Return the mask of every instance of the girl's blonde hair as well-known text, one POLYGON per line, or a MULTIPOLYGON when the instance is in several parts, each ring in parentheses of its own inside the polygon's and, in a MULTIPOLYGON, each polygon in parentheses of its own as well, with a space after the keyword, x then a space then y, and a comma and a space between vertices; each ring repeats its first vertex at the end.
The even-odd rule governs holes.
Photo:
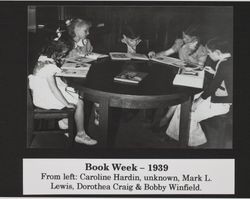
POLYGON ((91 25, 93 24, 89 21, 78 18, 76 19, 71 20, 69 24, 67 25, 68 33, 73 39, 76 36, 75 32, 75 28, 78 27, 79 27, 87 25, 89 27, 93 26, 91 25))

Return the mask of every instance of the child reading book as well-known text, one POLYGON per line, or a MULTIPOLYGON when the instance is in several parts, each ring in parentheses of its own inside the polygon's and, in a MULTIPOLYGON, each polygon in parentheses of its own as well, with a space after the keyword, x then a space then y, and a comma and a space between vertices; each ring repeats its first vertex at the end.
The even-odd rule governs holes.
MULTIPOLYGON (((192 105, 192 109, 190 121, 190 125, 189 146, 197 146, 206 143, 207 139, 200 125, 200 122, 209 118, 220 115, 228 113, 232 102, 232 60, 231 55, 228 51, 228 47, 225 45, 226 43, 215 39, 208 42, 206 46, 208 55, 216 64, 214 73, 214 77, 202 93, 196 94, 192 105)), ((167 129, 166 134, 175 139, 178 140, 179 134, 179 123, 180 109, 180 105, 178 105, 167 129)))
POLYGON ((176 39, 174 45, 169 49, 168 50, 157 53, 153 51, 149 52, 148 55, 149 57, 162 56, 167 56, 171 55, 175 53, 178 53, 180 59, 184 61, 188 64, 203 67, 207 57, 206 49, 205 48, 200 42, 200 38, 197 36, 192 36, 192 33, 196 30, 194 29, 188 29, 188 30, 182 33, 182 39, 176 39))
MULTIPOLYGON (((193 66, 198 69, 199 68, 203 68, 207 57, 207 53, 206 48, 200 43, 200 39, 198 36, 194 36, 199 33, 197 33, 197 28, 194 26, 190 26, 186 31, 182 33, 182 39, 176 39, 174 45, 169 49, 168 50, 157 53, 153 51, 149 52, 148 55, 150 58, 154 57, 163 56, 167 56, 171 55, 175 53, 178 53, 180 59, 185 62, 185 63, 193 66)), ((169 107, 169 109, 167 113, 167 117, 163 117, 159 124, 154 124, 153 127, 157 126, 162 127, 166 126, 168 122, 168 118, 172 116, 174 112, 176 107, 172 106, 173 107, 169 107)))
MULTIPOLYGON (((65 56, 70 47, 61 41, 52 41, 43 49, 41 54, 34 68, 32 75, 29 75, 29 85, 32 92, 33 100, 34 105, 41 108, 46 109, 61 109, 65 107, 75 109, 75 120, 76 124, 77 132, 75 139, 76 143, 82 143, 88 145, 96 145, 97 141, 89 137, 86 133, 84 127, 84 113, 83 108, 84 106, 83 101, 76 92, 72 92, 72 89, 66 89, 68 88, 67 84, 63 82, 60 78, 55 76, 56 73, 62 71, 57 65, 58 60, 65 56)), ((62 128, 67 128, 67 121, 63 120, 59 121, 59 126, 62 128)))

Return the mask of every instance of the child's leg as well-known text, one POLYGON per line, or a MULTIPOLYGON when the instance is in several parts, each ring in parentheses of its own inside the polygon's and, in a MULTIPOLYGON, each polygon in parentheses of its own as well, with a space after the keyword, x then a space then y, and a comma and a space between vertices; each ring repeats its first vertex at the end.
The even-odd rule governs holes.
POLYGON ((77 132, 85 132, 84 125, 84 105, 83 101, 79 99, 77 104, 76 105, 75 115, 74 116, 76 124, 77 132))
POLYGON ((172 106, 170 107, 169 108, 169 109, 164 117, 160 120, 160 124, 159 125, 160 127, 165 125, 169 122, 173 115, 175 111, 177 106, 172 106))
POLYGON ((100 118, 98 117, 100 117, 99 112, 99 110, 100 104, 95 102, 94 105, 95 109, 94 107, 94 121, 95 125, 97 125, 98 127, 99 123, 100 118))
POLYGON ((86 133, 84 127, 84 105, 83 100, 79 99, 77 105, 76 103, 75 118, 76 126, 77 130, 77 134, 75 138, 75 141, 79 143, 82 143, 88 145, 93 145, 97 144, 97 141, 89 137, 86 133))

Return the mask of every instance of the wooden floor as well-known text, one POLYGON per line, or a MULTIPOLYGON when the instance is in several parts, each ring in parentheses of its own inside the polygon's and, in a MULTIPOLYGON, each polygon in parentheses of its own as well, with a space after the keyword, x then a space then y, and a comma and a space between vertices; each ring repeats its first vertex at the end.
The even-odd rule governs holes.
MULTIPOLYGON (((144 119, 144 115, 143 111, 140 111, 132 117, 129 121, 121 119, 115 143, 115 148, 150 148, 154 149, 165 148, 178 148, 178 142, 170 138, 166 135, 164 131, 157 131, 155 132, 150 129, 144 119)), ((67 137, 64 135, 37 135, 32 143, 32 147, 40 147, 59 148, 64 147, 67 137)), ((215 127, 214 121, 215 120, 211 119, 204 122, 203 126, 206 125, 206 131, 209 131, 210 139, 207 144, 197 147, 202 149, 211 148, 217 148, 216 142, 218 136, 215 127)), ((93 114, 91 114, 89 130, 88 131, 89 135, 97 140, 101 139, 98 130, 98 126, 94 125, 93 119, 93 114)), ((232 148, 232 129, 228 129, 223 139, 224 143, 223 148, 232 148)), ((103 147, 99 144, 92 146, 88 146, 81 144, 74 143, 73 147, 76 148, 83 147, 83 148, 87 147, 98 148, 103 147)))

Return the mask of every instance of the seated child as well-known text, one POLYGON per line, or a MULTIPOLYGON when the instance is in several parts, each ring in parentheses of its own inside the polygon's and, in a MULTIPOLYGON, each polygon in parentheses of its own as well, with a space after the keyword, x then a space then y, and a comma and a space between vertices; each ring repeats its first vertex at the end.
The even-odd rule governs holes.
POLYGON ((168 50, 157 53, 153 51, 149 52, 148 55, 149 57, 162 56, 162 55, 167 56, 171 55, 178 52, 179 58, 184 61, 188 64, 194 65, 202 68, 206 60, 207 56, 206 50, 204 46, 200 44, 200 40, 199 37, 195 36, 191 36, 190 33, 183 32, 182 34, 183 38, 181 39, 176 39, 176 40, 173 46, 169 49, 168 50))
MULTIPOLYGON (((207 52, 205 47, 201 44, 200 43, 200 38, 196 36, 191 36, 196 32, 196 28, 189 28, 187 31, 182 33, 183 38, 181 39, 177 39, 172 47, 168 50, 157 53, 153 51, 149 52, 148 55, 149 57, 162 56, 168 56, 178 52, 179 56, 180 59, 184 61, 187 64, 195 66, 195 68, 203 68, 205 62, 207 58, 207 52)), ((170 119, 167 119, 172 117, 175 111, 176 106, 171 106, 166 114, 161 120, 159 123, 153 125, 153 128, 157 128, 159 127, 161 128, 166 126, 169 120, 170 119)))
POLYGON ((70 43, 71 47, 72 50, 69 52, 68 57, 72 57, 76 56, 80 54, 82 55, 90 53, 93 51, 93 48, 91 44, 89 39, 87 39, 87 37, 89 34, 89 30, 91 26, 91 23, 85 20, 79 19, 78 18, 76 19, 66 21, 67 29, 67 31, 62 35, 60 39, 65 41, 65 40, 70 43))
MULTIPOLYGON (((89 137, 86 133, 84 129, 84 115, 83 106, 84 108, 83 100, 79 98, 78 94, 72 91, 72 89, 66 89, 68 88, 67 84, 63 82, 60 78, 55 76, 55 73, 62 71, 56 64, 65 56, 69 49, 67 45, 61 41, 52 41, 43 49, 41 54, 34 68, 32 75, 29 75, 29 86, 32 91, 33 101, 34 105, 40 108, 47 109, 61 109, 65 107, 75 109, 75 118, 77 133, 75 140, 78 143, 82 143, 88 145, 93 145, 97 144, 97 141, 89 137)), ((59 121, 59 126, 63 125, 63 121, 59 121)), ((64 125, 67 127, 67 122, 64 125)))
POLYGON ((140 36, 129 26, 127 25, 122 28, 122 37, 121 42, 126 45, 126 49, 127 53, 136 53, 137 48, 138 44, 140 44, 142 40, 141 41, 140 36))
MULTIPOLYGON (((71 44, 72 49, 69 53, 67 57, 72 57, 80 55, 84 55, 92 52, 93 48, 89 40, 87 37, 89 34, 89 30, 91 26, 91 23, 87 21, 80 19, 76 18, 78 19, 68 20, 66 22, 67 28, 67 32, 60 39, 65 40, 71 44)), ((99 111, 98 109, 99 105, 98 103, 94 103, 95 107, 94 114, 95 112, 95 116, 94 123, 99 126, 99 111)))
MULTIPOLYGON (((200 125, 200 122, 209 118, 220 115, 225 114, 229 111, 232 100, 232 59, 227 47, 225 45, 225 41, 224 43, 217 40, 212 40, 207 43, 206 48, 209 56, 216 64, 214 77, 212 80, 202 93, 196 94, 192 105, 192 112, 191 112, 189 144, 191 146, 197 146, 206 143, 207 139, 200 125)), ((179 136, 179 123, 180 109, 180 105, 178 105, 167 129, 166 134, 175 139, 178 140, 179 136)), ((207 67, 211 69, 211 67, 207 67)))

